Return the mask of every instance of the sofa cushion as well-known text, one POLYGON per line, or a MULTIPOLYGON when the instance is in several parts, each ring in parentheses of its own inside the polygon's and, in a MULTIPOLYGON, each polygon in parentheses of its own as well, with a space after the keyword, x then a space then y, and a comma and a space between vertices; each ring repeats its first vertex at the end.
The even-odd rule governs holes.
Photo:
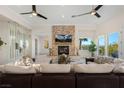
POLYGON ((4 73, 9 73, 22 74, 29 74, 36 73, 36 71, 34 67, 28 66, 15 66, 9 65, 5 65, 4 68, 4 73))
POLYGON ((119 58, 115 58, 114 60, 114 64, 120 64, 124 63, 124 60, 119 58))
POLYGON ((114 63, 114 58, 105 56, 97 56, 96 58, 95 56, 94 62, 96 62, 98 64, 103 64, 108 63, 109 64, 114 63))
POLYGON ((18 59, 17 61, 16 59, 15 66, 25 66, 25 65, 23 61, 23 60, 18 59))
POLYGON ((109 64, 114 63, 114 58, 110 57, 104 57, 104 61, 101 63, 108 63, 109 64))
POLYGON ((95 57, 94 61, 98 64, 100 64, 104 61, 104 57, 100 56, 96 57, 95 57))
POLYGON ((98 64, 96 62, 88 61, 87 64, 98 64))
POLYGON ((41 64, 32 64, 32 68, 33 66, 38 74, 39 73, 43 71, 42 70, 41 64))
POLYGON ((41 64, 42 69, 42 73, 69 73, 71 69, 71 65, 69 64, 41 64))
POLYGON ((0 72, 4 73, 4 65, 0 65, 0 72))
POLYGON ((114 67, 114 65, 110 64, 76 64, 78 65, 74 65, 74 71, 78 73, 108 73, 112 72, 112 71, 114 67))
POLYGON ((116 64, 114 69, 113 70, 114 73, 124 73, 124 63, 119 63, 121 64, 116 64))

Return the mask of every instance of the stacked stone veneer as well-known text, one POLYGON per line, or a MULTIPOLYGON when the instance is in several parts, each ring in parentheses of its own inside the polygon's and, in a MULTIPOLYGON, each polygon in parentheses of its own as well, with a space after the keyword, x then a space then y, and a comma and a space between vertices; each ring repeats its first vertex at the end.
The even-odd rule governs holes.
POLYGON ((69 46, 69 55, 75 55, 75 26, 70 25, 72 26, 58 25, 60 26, 56 25, 58 26, 53 26, 52 29, 52 54, 53 56, 57 56, 58 54, 58 46, 69 46), (58 34, 66 35, 67 34, 72 35, 72 42, 55 42, 55 36, 58 34))

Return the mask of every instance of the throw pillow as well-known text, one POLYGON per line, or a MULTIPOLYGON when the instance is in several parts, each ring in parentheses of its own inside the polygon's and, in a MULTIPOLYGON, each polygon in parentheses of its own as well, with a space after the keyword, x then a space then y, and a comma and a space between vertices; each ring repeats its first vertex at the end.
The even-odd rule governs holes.
POLYGON ((5 65, 4 68, 5 73, 9 73, 18 74, 31 74, 36 73, 36 71, 34 67, 28 66, 15 66, 9 65, 5 65))
POLYGON ((110 64, 78 64, 74 65, 74 71, 78 73, 108 73, 112 72, 113 68, 114 70, 114 65, 110 64))

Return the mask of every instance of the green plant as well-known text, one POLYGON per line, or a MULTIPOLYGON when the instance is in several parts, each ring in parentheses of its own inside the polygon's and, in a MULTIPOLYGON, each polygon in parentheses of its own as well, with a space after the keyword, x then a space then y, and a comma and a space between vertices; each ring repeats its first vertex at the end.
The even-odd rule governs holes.
POLYGON ((0 39, 0 45, 1 47, 4 43, 6 46, 6 43, 1 40, 1 37, 0 39))
POLYGON ((95 52, 97 48, 96 49, 96 45, 92 40, 91 43, 89 46, 89 52, 91 52, 91 56, 93 57, 94 56, 94 52, 95 52))

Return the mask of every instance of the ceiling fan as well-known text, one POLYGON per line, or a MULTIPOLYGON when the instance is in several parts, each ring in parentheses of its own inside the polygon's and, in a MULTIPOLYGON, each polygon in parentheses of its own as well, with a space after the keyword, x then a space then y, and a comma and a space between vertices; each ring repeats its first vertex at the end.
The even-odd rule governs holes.
POLYGON ((99 5, 95 8, 91 8, 93 9, 89 12, 77 15, 72 15, 72 17, 77 17, 89 14, 92 15, 96 16, 98 18, 102 17, 96 12, 104 5, 99 5))
POLYGON ((36 11, 36 6, 34 5, 32 5, 32 11, 31 12, 21 13, 19 13, 23 15, 28 14, 33 14, 31 15, 36 16, 46 19, 48 18, 40 14, 36 11))

